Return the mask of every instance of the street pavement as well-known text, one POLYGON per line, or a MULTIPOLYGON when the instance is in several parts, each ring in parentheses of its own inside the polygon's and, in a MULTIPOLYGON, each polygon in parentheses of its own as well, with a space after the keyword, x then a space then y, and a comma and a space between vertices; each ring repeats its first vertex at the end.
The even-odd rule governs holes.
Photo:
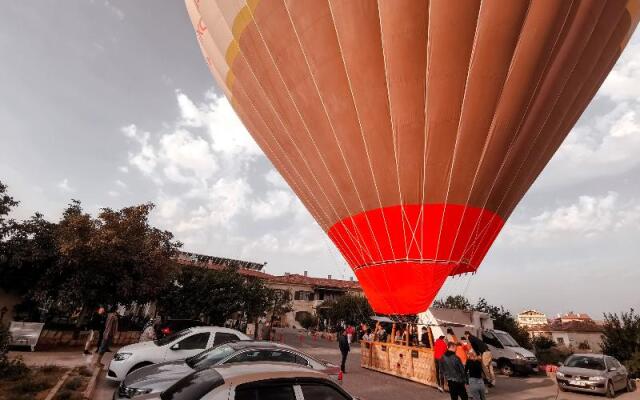
MULTIPOLYGON (((360 350, 358 346, 354 345, 347 362, 347 372, 344 376, 343 387, 352 394, 364 400, 442 400, 449 399, 449 395, 432 388, 410 381, 377 372, 364 369, 359 366, 360 350)), ((554 381, 550 378, 542 375, 527 377, 516 377, 508 378, 499 376, 496 387, 491 389, 488 399, 515 400, 585 400, 602 398, 587 394, 564 393, 558 392, 554 381)), ((285 343, 297 347, 310 354, 336 364, 340 363, 340 355, 336 342, 329 342, 322 339, 314 340, 310 337, 293 331, 288 331, 284 333, 285 343)), ((96 400, 110 400, 117 385, 106 380, 102 373, 94 396, 96 400)), ((640 395, 637 391, 633 393, 620 393, 616 398, 624 400, 640 399, 640 395)), ((108 366, 108 358, 104 358, 108 366)))

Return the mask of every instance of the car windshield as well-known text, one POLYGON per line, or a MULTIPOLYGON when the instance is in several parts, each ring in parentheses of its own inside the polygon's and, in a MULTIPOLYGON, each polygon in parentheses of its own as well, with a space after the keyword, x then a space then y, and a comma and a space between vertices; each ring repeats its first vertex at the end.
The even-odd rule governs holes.
POLYGON ((568 358, 565 364, 568 367, 582 368, 586 369, 597 370, 605 370, 605 366, 604 361, 602 357, 582 356, 573 355, 568 358))
POLYGON ((508 334, 507 333, 495 332, 495 335, 498 339, 504 346, 513 347, 520 347, 520 345, 508 334))
POLYGON ((223 359, 235 352, 235 351, 231 346, 223 344, 204 351, 192 357, 187 358, 186 362, 188 366, 194 369, 198 369, 198 370, 212 366, 216 364, 223 359))
POLYGON ((175 333, 156 340, 153 342, 158 346, 163 346, 170 343, 175 340, 186 335, 191 332, 191 329, 186 329, 175 333))

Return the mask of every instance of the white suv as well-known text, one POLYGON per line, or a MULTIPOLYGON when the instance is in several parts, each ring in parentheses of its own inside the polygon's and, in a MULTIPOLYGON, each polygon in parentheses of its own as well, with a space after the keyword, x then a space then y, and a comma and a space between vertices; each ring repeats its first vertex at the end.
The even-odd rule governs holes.
POLYGON ((106 379, 117 381, 121 381, 131 372, 142 367, 153 364, 168 361, 180 360, 200 353, 204 350, 222 343, 240 340, 251 340, 248 336, 236 330, 220 327, 193 327, 162 338, 154 341, 136 343, 120 348, 114 356, 109 365, 106 379))

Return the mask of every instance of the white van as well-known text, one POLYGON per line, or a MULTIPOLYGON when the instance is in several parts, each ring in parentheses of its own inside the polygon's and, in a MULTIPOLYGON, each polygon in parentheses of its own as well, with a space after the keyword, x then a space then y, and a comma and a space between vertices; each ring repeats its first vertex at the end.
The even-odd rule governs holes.
POLYGON ((519 344, 515 340, 509 333, 499 330, 492 329, 490 330, 484 330, 481 334, 481 339, 489 346, 493 359, 501 373, 507 376, 512 376, 514 373, 525 374, 536 372, 538 367, 538 360, 532 352, 524 348, 519 344))

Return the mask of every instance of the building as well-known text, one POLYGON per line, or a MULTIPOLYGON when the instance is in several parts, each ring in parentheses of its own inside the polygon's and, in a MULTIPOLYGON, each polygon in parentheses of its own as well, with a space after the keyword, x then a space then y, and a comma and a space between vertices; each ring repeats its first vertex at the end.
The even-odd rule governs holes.
POLYGON ((316 315, 319 308, 325 301, 336 300, 345 294, 364 295, 359 283, 353 279, 349 280, 334 279, 330 274, 327 278, 311 277, 305 270, 302 275, 298 274, 271 275, 262 271, 266 263, 262 264, 246 261, 207 256, 191 253, 182 252, 177 259, 177 263, 184 265, 195 265, 217 270, 230 266, 235 267, 241 275, 255 277, 263 280, 267 287, 277 290, 288 291, 290 295, 292 306, 292 311, 283 316, 277 323, 281 326, 301 328, 299 321, 306 315, 316 315))
POLYGON ((558 321, 562 323, 577 322, 581 322, 590 323, 594 322, 588 314, 584 313, 575 313, 571 311, 565 314, 558 314, 554 321, 554 322, 558 321))
POLYGON ((539 326, 543 326, 548 324, 547 316, 543 313, 532 309, 530 310, 526 310, 517 315, 517 321, 520 326, 527 328, 539 326))

